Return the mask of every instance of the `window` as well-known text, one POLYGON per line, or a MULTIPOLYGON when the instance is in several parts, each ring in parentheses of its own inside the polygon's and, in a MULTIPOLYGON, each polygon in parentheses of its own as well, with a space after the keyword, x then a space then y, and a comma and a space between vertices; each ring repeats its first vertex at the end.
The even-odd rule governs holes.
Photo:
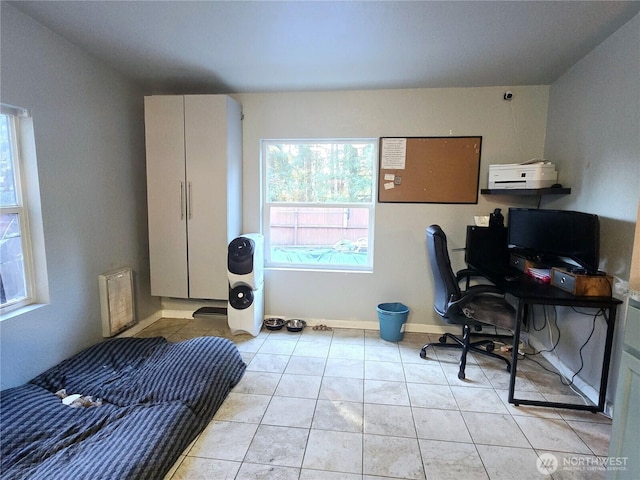
POLYGON ((35 281, 33 273, 28 213, 26 202, 26 187, 21 154, 21 120, 28 117, 28 111, 3 105, 0 116, 0 236, 0 307, 4 311, 33 303, 34 299, 35 281))
POLYGON ((373 243, 374 201, 377 143, 376 139, 323 139, 319 140, 262 140, 262 153, 264 180, 263 194, 265 245, 265 262, 267 266, 280 267, 371 271, 373 264, 373 243))

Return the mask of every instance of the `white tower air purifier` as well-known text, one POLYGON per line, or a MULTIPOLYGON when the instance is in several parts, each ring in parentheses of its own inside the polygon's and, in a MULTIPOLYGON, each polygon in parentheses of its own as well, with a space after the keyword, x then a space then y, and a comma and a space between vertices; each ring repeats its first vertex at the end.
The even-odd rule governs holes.
POLYGON ((264 309, 264 237, 260 234, 246 234, 232 240, 228 247, 228 266, 229 296, 227 312, 228 324, 233 335, 243 332, 248 333, 255 337, 260 331, 263 323, 264 309))

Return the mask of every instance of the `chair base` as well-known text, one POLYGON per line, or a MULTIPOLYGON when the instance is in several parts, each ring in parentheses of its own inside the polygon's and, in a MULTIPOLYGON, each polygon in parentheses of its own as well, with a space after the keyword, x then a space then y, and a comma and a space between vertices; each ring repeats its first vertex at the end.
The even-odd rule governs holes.
MULTIPOLYGON (((463 330, 463 339, 449 333, 443 334, 439 339, 439 343, 429 343, 424 345, 420 351, 420 357, 426 359, 426 350, 428 347, 437 348, 457 348, 462 350, 459 366, 458 378, 462 380, 465 379, 466 356, 468 352, 474 352, 486 356, 505 361, 507 373, 511 371, 511 362, 506 358, 493 352, 495 345, 492 339, 486 339, 474 342, 470 342, 471 333, 468 325, 464 325, 463 330), (446 339, 451 339, 455 343, 446 343, 446 339)), ((495 338, 513 338, 508 336, 500 335, 495 338)))

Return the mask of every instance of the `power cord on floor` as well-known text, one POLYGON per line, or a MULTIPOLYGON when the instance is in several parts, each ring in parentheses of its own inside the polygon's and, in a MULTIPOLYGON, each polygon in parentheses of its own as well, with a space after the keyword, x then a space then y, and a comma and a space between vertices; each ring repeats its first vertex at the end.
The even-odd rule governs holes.
MULTIPOLYGON (((554 321, 556 328, 558 332, 558 337, 556 342, 551 342, 552 347, 550 349, 535 351, 534 349, 534 353, 527 355, 537 355, 543 353, 548 353, 553 352, 556 348, 560 341, 561 336, 561 332, 558 326, 557 321, 557 312, 555 306, 553 307, 554 317, 554 321)), ((550 332, 552 324, 548 317, 547 309, 543 307, 544 317, 544 322, 543 326, 538 330, 533 323, 533 327, 535 331, 542 331, 547 325, 550 332)))
MULTIPOLYGON (((584 361, 582 355, 582 350, 588 342, 592 335, 595 328, 595 316, 594 318, 591 332, 587 340, 583 344, 579 350, 579 353, 581 364, 580 368, 574 373, 570 380, 563 374, 559 371, 560 380, 561 384, 568 386, 575 393, 580 396, 584 403, 587 404, 589 403, 587 398, 579 391, 574 388, 573 382, 577 374, 583 369, 584 365, 584 361)), ((554 347, 553 352, 559 363, 562 363, 557 351, 554 347)), ((552 332, 549 328, 550 341, 553 342, 552 332)), ((556 318, 556 327, 558 328, 558 332, 561 332, 557 324, 557 316, 556 318)))
MULTIPOLYGON (((579 369, 572 375, 570 379, 564 375, 556 371, 551 370, 534 359, 529 357, 543 353, 554 353, 559 362, 561 362, 556 349, 560 341, 561 331, 557 322, 557 312, 554 306, 554 322, 559 335, 554 342, 551 327, 551 322, 548 320, 546 308, 544 311, 545 315, 545 324, 549 325, 549 332, 550 342, 552 346, 551 349, 535 351, 532 353, 525 353, 525 357, 538 365, 543 369, 558 376, 562 384, 569 387, 582 398, 585 403, 589 403, 584 395, 573 387, 575 377, 581 372, 584 367, 584 360, 582 352, 585 347, 589 342, 595 331, 596 320, 600 315, 606 317, 606 311, 603 309, 598 310, 592 317, 592 328, 587 338, 579 349, 580 365, 579 369)), ((574 312, 584 315, 591 315, 591 314, 579 311, 573 307, 574 312)), ((542 329, 539 330, 534 327, 535 331, 541 331, 542 329)))
POLYGON ((544 317, 543 325, 539 328, 537 328, 536 324, 535 309, 531 307, 530 311, 531 321, 532 328, 536 331, 541 331, 545 328, 547 324, 546 317, 546 309, 545 312, 545 319, 544 317))

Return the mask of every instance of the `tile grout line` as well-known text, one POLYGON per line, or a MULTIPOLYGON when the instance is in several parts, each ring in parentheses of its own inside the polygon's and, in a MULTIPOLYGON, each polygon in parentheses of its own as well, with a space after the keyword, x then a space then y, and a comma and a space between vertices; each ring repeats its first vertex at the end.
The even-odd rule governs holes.
MULTIPOLYGON (((420 439, 417 430, 415 415, 415 408, 428 408, 432 409, 432 407, 420 407, 412 400, 408 387, 409 383, 416 383, 407 381, 407 371, 405 367, 415 362, 407 362, 408 358, 403 354, 399 344, 396 342, 392 349, 398 353, 398 361, 389 361, 389 363, 398 363, 402 369, 402 375, 404 386, 404 392, 407 396, 408 402, 408 406, 411 411, 412 426, 415 433, 415 438, 418 444, 418 449, 423 469, 425 476, 423 452, 420 448, 420 439)), ((303 358, 324 358, 324 363, 320 377, 320 385, 314 403, 314 409, 309 427, 305 429, 308 433, 306 442, 299 471, 298 478, 302 478, 302 472, 304 463, 304 459, 307 453, 308 444, 314 420, 317 414, 318 403, 320 399, 320 394, 324 380, 326 376, 329 357, 331 350, 331 345, 356 345, 356 339, 347 339, 343 341, 334 342, 335 336, 333 332, 329 344, 329 348, 326 355, 322 357, 311 357, 299 356, 303 358)), ((365 400, 366 367, 367 362, 375 362, 388 361, 385 359, 375 359, 367 360, 367 350, 373 351, 378 347, 382 347, 372 342, 368 342, 367 339, 366 331, 363 331, 363 353, 364 357, 362 361, 362 379, 361 390, 363 410, 361 441, 362 454, 361 465, 361 476, 365 476, 365 430, 365 422, 364 410, 365 400)), ((456 409, 451 411, 456 411, 460 413, 468 433, 474 446, 476 453, 481 461, 486 474, 489 476, 489 469, 480 455, 478 445, 485 445, 476 442, 471 435, 467 421, 462 413, 460 401, 452 392, 451 387, 453 386, 466 387, 463 385, 452 384, 446 374, 442 360, 435 358, 446 381, 446 385, 455 403, 456 409)), ((302 335, 298 335, 295 340, 295 344, 292 352, 287 355, 288 359, 283 369, 279 374, 280 376, 265 410, 262 415, 258 424, 258 428, 261 425, 267 410, 274 400, 278 386, 281 384, 286 370, 294 356, 295 347, 301 343, 302 335)), ((508 405, 505 405, 507 415, 510 420, 516 423, 518 430, 526 439, 529 447, 521 447, 525 450, 532 450, 539 459, 539 450, 534 449, 529 437, 526 436, 520 425, 516 420, 516 417, 530 417, 530 415, 520 415, 508 409, 508 405)), ((561 420, 563 424, 567 426, 567 430, 571 432, 579 438, 582 444, 584 444, 594 457, 599 457, 600 455, 596 454, 594 449, 583 439, 563 415, 559 413, 560 418, 555 420, 561 420)), ((505 390, 496 388, 495 383, 485 374, 486 364, 475 364, 480 367, 480 371, 488 382, 487 389, 492 390, 499 398, 503 404, 504 400, 497 390, 505 390)), ((591 422, 586 419, 574 418, 571 420, 581 423, 598 424, 607 422, 591 422)), ((187 451, 175 468, 174 477, 180 466, 188 455, 187 451)), ((255 357, 260 351, 264 344, 265 339, 252 355, 255 357)), ((240 469, 249 450, 248 448, 238 469, 240 469)), ((274 334, 271 339, 275 342, 280 338, 274 334)), ((283 335, 280 339, 290 341, 283 335)), ((198 436, 192 445, 197 441, 200 436, 198 436)), ((422 363, 415 363, 417 366, 422 363)), ((297 375, 295 372, 290 375, 297 375)), ((536 415, 531 418, 538 418, 536 415)), ((576 455, 586 455, 584 454, 573 454, 576 455)), ((268 339, 271 334, 266 336, 268 339)), ((333 378, 342 378, 340 377, 330 377, 333 378)), ((254 372, 260 372, 258 369, 254 372)), ((379 380, 383 382, 388 380, 379 380)), ((419 385, 423 382, 417 382, 419 385)), ((388 405, 384 403, 380 405, 388 405)), ((409 348, 414 348, 410 345, 409 348)), ((442 409, 448 411, 449 409, 442 409)), ((185 326, 183 325, 180 330, 185 326)), ((308 373, 303 375, 309 375, 308 373)), ((293 398, 299 398, 294 396, 293 398)), ((492 445, 486 445, 491 447, 492 445)))

